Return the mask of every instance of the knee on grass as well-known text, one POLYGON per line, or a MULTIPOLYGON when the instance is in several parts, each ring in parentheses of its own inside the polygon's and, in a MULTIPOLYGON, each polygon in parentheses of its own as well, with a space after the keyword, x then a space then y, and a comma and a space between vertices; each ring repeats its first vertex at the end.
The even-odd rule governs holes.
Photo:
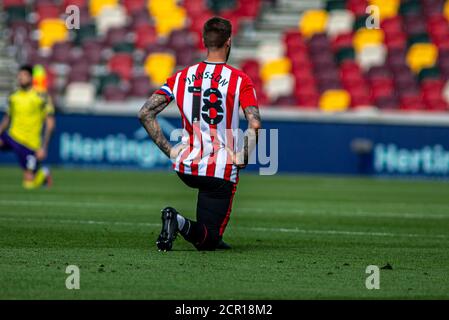
POLYGON ((213 229, 207 228, 207 234, 204 240, 200 243, 194 244, 195 248, 199 251, 212 251, 216 250, 216 248, 221 238, 219 234, 219 230, 215 230, 213 229))

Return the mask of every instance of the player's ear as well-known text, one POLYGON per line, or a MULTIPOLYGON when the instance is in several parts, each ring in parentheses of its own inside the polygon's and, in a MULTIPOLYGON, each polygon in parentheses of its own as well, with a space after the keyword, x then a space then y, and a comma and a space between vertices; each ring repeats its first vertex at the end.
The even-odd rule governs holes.
POLYGON ((226 42, 226 44, 229 48, 231 45, 231 38, 230 36, 226 42))

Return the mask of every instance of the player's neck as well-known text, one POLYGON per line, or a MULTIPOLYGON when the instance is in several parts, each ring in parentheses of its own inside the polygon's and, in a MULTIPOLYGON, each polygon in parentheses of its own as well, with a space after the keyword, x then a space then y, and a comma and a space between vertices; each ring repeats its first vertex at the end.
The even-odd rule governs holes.
POLYGON ((226 53, 219 51, 209 51, 205 60, 205 62, 216 63, 226 63, 226 53))

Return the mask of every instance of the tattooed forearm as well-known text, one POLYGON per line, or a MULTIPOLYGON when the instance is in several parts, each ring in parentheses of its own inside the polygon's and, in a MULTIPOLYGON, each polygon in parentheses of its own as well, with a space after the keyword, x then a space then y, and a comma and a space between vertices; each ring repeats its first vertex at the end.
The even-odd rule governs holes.
POLYGON ((251 106, 244 109, 245 116, 248 122, 248 130, 245 136, 244 145, 244 163, 247 164, 248 162, 249 155, 252 153, 256 146, 258 141, 258 131, 261 127, 261 120, 258 107, 251 106))
POLYGON ((154 142, 161 150, 168 157, 170 157, 171 145, 164 135, 158 122, 156 119, 157 114, 159 114, 168 104, 165 97, 162 95, 157 94, 153 94, 145 103, 142 107, 139 112, 139 118, 141 123, 147 132, 154 142))
POLYGON ((261 128, 261 120, 258 107, 252 106, 250 106, 244 109, 245 116, 248 122, 249 128, 251 128, 255 130, 256 131, 261 128))

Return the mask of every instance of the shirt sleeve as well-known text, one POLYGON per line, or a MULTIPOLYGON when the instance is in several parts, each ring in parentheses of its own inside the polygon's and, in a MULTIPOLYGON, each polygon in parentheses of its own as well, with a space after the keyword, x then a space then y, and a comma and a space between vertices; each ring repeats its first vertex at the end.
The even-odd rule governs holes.
POLYGON ((250 78, 249 77, 245 75, 242 80, 241 86, 240 89, 240 105, 242 109, 244 109, 250 106, 253 106, 258 107, 258 103, 255 89, 253 84, 250 78))
POLYGON ((155 91, 155 95, 156 94, 164 95, 166 98, 168 103, 175 99, 173 92, 174 88, 175 81, 176 75, 171 76, 173 77, 168 78, 166 83, 159 88, 159 89, 155 91))

